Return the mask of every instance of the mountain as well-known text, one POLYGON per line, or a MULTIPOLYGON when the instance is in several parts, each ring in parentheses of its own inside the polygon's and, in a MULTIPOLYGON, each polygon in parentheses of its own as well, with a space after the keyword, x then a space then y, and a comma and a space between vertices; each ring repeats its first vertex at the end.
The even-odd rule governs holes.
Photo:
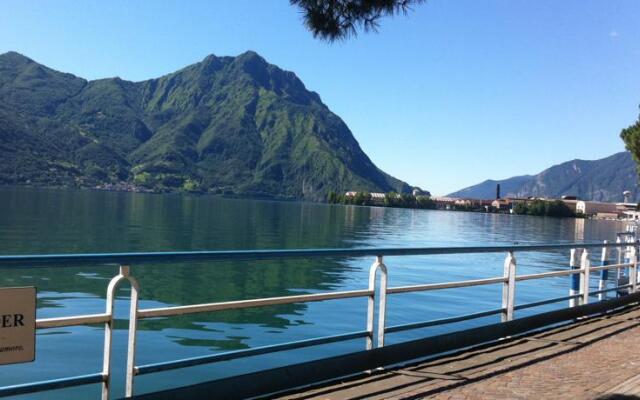
POLYGON ((501 184, 501 192, 503 197, 527 197, 532 196, 558 198, 564 195, 571 195, 576 196, 580 199, 598 201, 623 201, 623 191, 628 190, 632 193, 630 197, 633 201, 640 201, 640 193, 636 165, 632 158, 630 153, 625 151, 602 159, 590 161, 577 159, 553 166, 535 175, 518 176, 503 180, 487 180, 479 184, 459 190, 448 195, 454 197, 488 199, 495 198, 497 184, 501 184))
POLYGON ((91 187, 98 185, 133 185, 158 191, 184 190, 286 198, 323 199, 329 191, 365 190, 408 192, 412 187, 378 169, 363 151, 345 123, 323 104, 318 94, 308 90, 295 74, 270 64, 253 51, 234 57, 208 56, 202 61, 160 78, 137 82, 113 78, 90 81, 51 69, 15 52, 0 54, 0 159, 0 184, 19 184, 91 187))

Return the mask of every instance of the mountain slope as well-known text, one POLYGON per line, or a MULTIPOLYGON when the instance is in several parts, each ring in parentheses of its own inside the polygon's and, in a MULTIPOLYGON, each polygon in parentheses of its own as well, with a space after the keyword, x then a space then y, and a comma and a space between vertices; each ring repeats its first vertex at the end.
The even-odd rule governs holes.
POLYGON ((495 197, 496 184, 501 184, 502 197, 524 197, 533 196, 558 198, 564 195, 574 195, 581 199, 600 201, 623 201, 622 193, 626 190, 632 191, 631 200, 636 201, 640 200, 640 192, 638 185, 636 166, 629 152, 621 152, 605 158, 591 161, 583 160, 574 160, 553 166, 536 175, 518 176, 503 180, 488 180, 476 185, 451 193, 450 196, 458 197, 490 199, 495 197))
POLYGON ((49 69, 17 53, 11 52, 0 55, 0 157, 7 162, 0 166, 0 183, 90 186, 103 183, 131 182, 158 190, 198 189, 204 191, 320 200, 330 191, 362 190, 375 191, 409 191, 409 186, 378 169, 363 151, 344 122, 324 105, 317 94, 308 90, 294 74, 270 64, 254 52, 246 52, 237 57, 208 56, 202 61, 165 76, 141 82, 130 82, 115 78, 89 81, 49 69))

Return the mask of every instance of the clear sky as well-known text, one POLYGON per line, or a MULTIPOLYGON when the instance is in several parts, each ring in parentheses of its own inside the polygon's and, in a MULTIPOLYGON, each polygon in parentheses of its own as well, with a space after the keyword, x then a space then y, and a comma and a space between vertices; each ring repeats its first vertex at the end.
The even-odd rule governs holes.
POLYGON ((624 150, 618 132, 637 119, 640 100, 640 0, 430 0, 406 16, 383 20, 378 34, 362 34, 345 42, 330 44, 313 38, 303 26, 299 12, 285 0, 173 1, 164 0, 56 1, 0 0, 0 52, 15 50, 53 68, 90 79, 117 76, 131 80, 142 80, 162 75, 198 61, 209 54, 236 55, 251 48, 272 63, 295 72, 310 89, 319 93, 325 103, 348 124, 367 155, 385 172, 441 195, 486 179, 538 172, 553 164, 577 158, 596 159, 624 150))

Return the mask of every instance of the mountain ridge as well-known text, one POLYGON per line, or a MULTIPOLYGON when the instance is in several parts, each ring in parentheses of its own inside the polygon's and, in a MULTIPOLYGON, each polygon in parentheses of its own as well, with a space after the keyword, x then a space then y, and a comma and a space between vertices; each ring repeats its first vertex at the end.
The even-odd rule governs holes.
POLYGON ((623 191, 629 190, 633 201, 640 201, 640 193, 635 163, 629 152, 624 151, 596 160, 588 160, 576 159, 555 165, 546 169, 535 175, 522 175, 500 180, 486 180, 478 184, 453 192, 448 196, 456 197, 479 198, 490 199, 495 197, 497 183, 501 185, 501 192, 503 197, 529 197, 529 196, 558 198, 564 195, 572 195, 584 200, 603 201, 623 201, 623 191))
POLYGON ((362 150, 346 124, 326 106, 316 92, 309 91, 293 72, 280 69, 253 51, 248 51, 235 57, 209 55, 201 61, 160 77, 134 82, 115 77, 89 80, 48 68, 16 52, 0 53, 0 156, 9 162, 0 167, 0 183, 63 186, 88 186, 127 183, 160 191, 181 190, 320 200, 330 191, 364 190, 409 192, 411 186, 381 171, 362 150))

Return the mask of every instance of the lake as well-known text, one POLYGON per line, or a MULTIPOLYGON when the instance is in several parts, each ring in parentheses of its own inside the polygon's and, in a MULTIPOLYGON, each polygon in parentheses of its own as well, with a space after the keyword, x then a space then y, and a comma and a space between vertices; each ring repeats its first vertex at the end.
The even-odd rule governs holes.
MULTIPOLYGON (((20 254, 301 248, 404 247, 527 244, 615 239, 615 233, 625 229, 621 222, 440 211, 380 208, 211 197, 0 187, 0 254, 20 254)), ((138 336, 137 365, 362 330, 366 319, 366 298, 257 308, 141 321, 138 336)), ((372 258, 192 263, 186 264, 131 266, 132 275, 141 283, 141 308, 366 288, 372 258)), ((95 266, 48 269, 4 269, 0 277, 0 286, 37 286, 39 318, 104 312, 107 281, 117 273, 116 267, 95 266)), ((0 386, 98 372, 102 365, 103 327, 96 326, 38 330, 36 362, 1 367, 0 386)), ((395 295, 388 298, 387 325, 394 325, 500 308, 501 285, 395 295)), ((365 348, 363 339, 138 377, 136 383, 137 393, 202 381, 365 348)), ((386 257, 390 286, 501 276, 504 254, 386 257)), ((119 290, 116 305, 117 329, 114 338, 114 398, 123 394, 128 287, 119 290)), ((519 282, 516 293, 516 304, 568 295, 569 277, 519 282)), ((517 254, 519 274, 566 268, 569 255, 565 252, 517 254)), ((391 343, 497 321, 499 317, 488 318, 388 335, 386 342, 391 343)), ((84 388, 57 391, 23 398, 83 398, 99 396, 99 384, 84 388)), ((566 306, 561 303, 517 312, 515 317, 566 306)))

